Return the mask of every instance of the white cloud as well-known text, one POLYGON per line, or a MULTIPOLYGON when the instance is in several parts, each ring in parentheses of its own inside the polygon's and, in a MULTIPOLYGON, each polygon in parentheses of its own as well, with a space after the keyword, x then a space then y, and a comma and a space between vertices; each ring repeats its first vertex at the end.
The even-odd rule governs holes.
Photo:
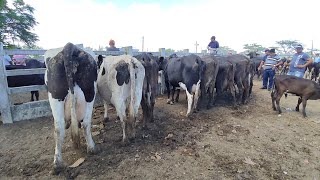
POLYGON ((51 48, 63 46, 67 42, 80 43, 97 49, 99 45, 106 46, 110 38, 115 39, 117 47, 131 45, 137 48, 141 49, 142 36, 145 36, 145 49, 152 51, 156 51, 161 47, 177 49, 190 49, 191 52, 195 51, 195 40, 200 44, 198 50, 205 49, 212 35, 215 35, 222 46, 228 46, 241 52, 244 43, 257 43, 266 46, 272 46, 276 40, 291 39, 299 40, 310 47, 312 38, 316 47, 320 47, 320 36, 318 32, 318 25, 316 24, 317 8, 315 5, 315 0, 307 0, 303 1, 293 0, 292 1, 286 0, 279 1, 275 0, 264 1, 252 0, 226 0, 222 1, 216 0, 211 0, 195 1, 194 3, 180 4, 164 7, 157 3, 141 4, 135 3, 125 7, 119 7, 111 3, 96 3, 92 0, 80 0, 76 1, 56 0, 24 0, 36 9, 35 15, 39 25, 35 28, 35 32, 39 35, 39 45, 45 48, 51 48))

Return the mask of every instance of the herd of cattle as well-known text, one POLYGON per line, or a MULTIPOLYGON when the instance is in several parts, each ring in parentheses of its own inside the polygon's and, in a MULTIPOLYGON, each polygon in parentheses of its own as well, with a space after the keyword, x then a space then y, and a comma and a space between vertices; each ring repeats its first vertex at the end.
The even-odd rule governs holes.
MULTIPOLYGON (((15 66, 7 66, 7 69, 46 67, 46 75, 29 75, 22 78, 18 76, 8 77, 8 83, 9 87, 47 84, 48 97, 54 119, 55 137, 54 173, 58 173, 64 168, 61 151, 66 129, 71 128, 71 135, 74 146, 78 148, 80 144, 79 127, 84 129, 88 152, 95 152, 95 145, 91 133, 91 121, 93 108, 96 95, 98 92, 104 103, 104 121, 108 121, 108 105, 113 105, 120 120, 123 132, 122 143, 128 143, 130 139, 135 138, 135 128, 140 104, 143 112, 143 128, 148 122, 153 122, 153 111, 155 104, 155 98, 158 92, 159 72, 162 70, 168 98, 168 103, 172 104, 178 101, 180 88, 186 91, 188 106, 186 115, 188 116, 203 107, 210 109, 219 97, 227 95, 234 106, 247 103, 252 92, 253 80, 257 67, 261 60, 250 59, 243 55, 216 56, 212 55, 198 56, 193 54, 181 57, 174 54, 167 58, 154 56, 150 53, 145 53, 135 56, 126 55, 114 56, 97 56, 92 52, 79 48, 70 42, 63 47, 46 51, 45 56, 45 64, 38 63, 33 60, 27 61, 25 67, 15 66), (174 98, 176 89, 178 93, 174 98)), ((38 101, 38 93, 32 92, 31 101, 34 93, 38 101)), ((274 91, 272 97, 281 93, 274 91)), ((280 86, 277 80, 276 85, 280 86)))
MULTIPOLYGON (((120 120, 123 131, 123 143, 128 143, 130 139, 135 138, 135 129, 138 110, 141 104, 143 115, 143 127, 147 127, 145 123, 153 121, 153 111, 159 84, 159 73, 162 71, 168 97, 168 104, 178 103, 180 87, 186 92, 188 102, 187 117, 202 107, 210 108, 215 104, 217 97, 227 94, 230 98, 233 105, 247 103, 252 89, 256 63, 243 55, 232 55, 224 57, 209 55, 201 57, 193 54, 181 57, 174 54, 167 58, 154 56, 150 53, 143 53, 136 56, 125 55, 115 56, 97 56, 92 52, 79 48, 70 42, 63 47, 46 51, 45 55, 45 64, 33 59, 26 60, 26 66, 6 66, 6 70, 37 68, 46 68, 45 74, 17 76, 8 77, 8 87, 15 87, 33 85, 41 85, 46 84, 48 92, 48 97, 54 119, 56 145, 54 159, 54 172, 58 173, 64 167, 61 152, 65 134, 65 129, 71 128, 71 135, 74 146, 78 148, 80 144, 79 127, 84 129, 88 152, 95 152, 95 145, 91 133, 91 121, 93 108, 96 95, 98 92, 104 103, 104 122, 108 120, 108 104, 113 105, 120 120)), ((31 101, 35 100, 33 94, 39 100, 39 92, 31 92, 31 101)))

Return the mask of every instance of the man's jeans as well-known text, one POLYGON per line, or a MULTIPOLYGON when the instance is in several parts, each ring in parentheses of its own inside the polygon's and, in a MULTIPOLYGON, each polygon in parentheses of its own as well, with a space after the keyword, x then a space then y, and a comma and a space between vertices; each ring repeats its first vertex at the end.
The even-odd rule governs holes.
POLYGON ((269 90, 270 89, 272 88, 275 74, 275 71, 271 68, 269 69, 265 69, 263 73, 263 88, 267 88, 267 86, 269 90))
POLYGON ((286 74, 289 75, 290 75, 298 77, 303 78, 304 74, 304 72, 294 71, 290 71, 286 74))

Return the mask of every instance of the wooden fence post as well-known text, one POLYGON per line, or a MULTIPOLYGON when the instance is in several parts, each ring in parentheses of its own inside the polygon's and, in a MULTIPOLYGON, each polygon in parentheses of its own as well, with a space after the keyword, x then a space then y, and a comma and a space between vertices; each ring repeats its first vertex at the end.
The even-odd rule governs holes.
POLYGON ((0 109, 3 123, 5 124, 9 123, 13 123, 11 111, 11 105, 10 98, 8 94, 8 86, 6 74, 6 71, 4 63, 4 54, 3 45, 4 44, 0 43, 0 109))

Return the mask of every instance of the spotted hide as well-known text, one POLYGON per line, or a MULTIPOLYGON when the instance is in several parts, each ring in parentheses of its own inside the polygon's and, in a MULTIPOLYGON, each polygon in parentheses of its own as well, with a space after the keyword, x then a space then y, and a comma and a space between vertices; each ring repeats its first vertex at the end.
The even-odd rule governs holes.
POLYGON ((65 134, 65 127, 68 128, 71 120, 71 135, 74 146, 78 148, 80 144, 79 128, 81 121, 84 129, 88 152, 94 152, 95 148, 95 144, 92 138, 91 131, 91 121, 92 113, 96 92, 97 66, 93 56, 85 51, 76 47, 73 43, 68 43, 62 48, 48 50, 45 54, 46 65, 45 82, 48 88, 48 96, 54 119, 55 133, 54 131, 56 144, 55 144, 54 167, 54 173, 58 173, 63 167, 63 161, 61 152, 65 134))
POLYGON ((143 84, 145 76, 145 69, 140 61, 133 57, 128 55, 121 55, 119 56, 108 56, 104 58, 99 71, 98 76, 98 91, 104 101, 104 109, 105 107, 104 119, 107 120, 108 118, 107 112, 108 108, 107 105, 111 103, 115 106, 117 114, 120 119, 123 131, 123 143, 127 143, 129 138, 135 138, 135 126, 136 118, 138 114, 138 109, 140 105, 142 96, 142 92, 143 84), (126 110, 129 110, 129 117, 127 119, 126 110))

